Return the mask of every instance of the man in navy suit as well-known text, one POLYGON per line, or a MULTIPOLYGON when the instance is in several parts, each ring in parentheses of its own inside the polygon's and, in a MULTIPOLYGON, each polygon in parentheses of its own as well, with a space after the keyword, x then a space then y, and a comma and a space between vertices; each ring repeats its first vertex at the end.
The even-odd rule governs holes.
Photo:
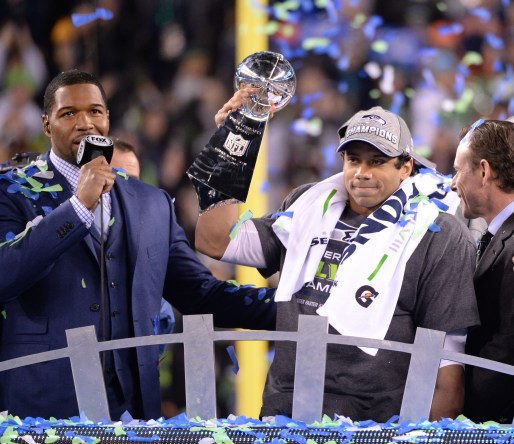
MULTIPOLYGON (((107 136, 109 129, 109 113, 104 90, 96 78, 88 73, 74 70, 59 74, 48 85, 44 97, 43 129, 51 142, 51 150, 38 162, 22 169, 14 169, 0 176, 0 279, 1 329, 0 360, 66 347, 65 329, 94 325, 100 340, 157 334, 162 296, 184 314, 213 313, 216 326, 268 329, 274 328, 275 316, 274 303, 269 303, 272 291, 265 298, 257 289, 241 288, 234 292, 231 284, 217 280, 200 262, 188 243, 182 228, 177 224, 172 200, 167 193, 113 170, 103 155, 78 168, 76 160, 79 143, 87 135, 107 136), (96 222, 101 216, 105 218, 102 236, 96 222), (103 263, 105 267, 102 274, 99 265, 103 263)), ((67 417, 78 414, 70 365, 67 358, 0 372, 0 408, 18 416, 67 417)), ((136 418, 155 418, 160 416, 158 346, 106 352, 104 358, 104 376, 112 419, 118 419, 127 410, 136 418)))
MULTIPOLYGON (((473 279, 476 293, 481 325, 469 332, 466 345, 466 353, 514 365, 514 273, 512 262, 514 251, 514 125, 511 121, 479 120, 461 131, 462 139, 457 150, 454 165, 456 172, 451 187, 459 194, 464 217, 471 219, 481 217, 487 222, 487 229, 480 241, 476 268, 473 279)), ((514 416, 514 377, 473 366, 467 366, 466 375, 464 414, 476 423, 491 420, 503 423, 512 423, 514 416)))

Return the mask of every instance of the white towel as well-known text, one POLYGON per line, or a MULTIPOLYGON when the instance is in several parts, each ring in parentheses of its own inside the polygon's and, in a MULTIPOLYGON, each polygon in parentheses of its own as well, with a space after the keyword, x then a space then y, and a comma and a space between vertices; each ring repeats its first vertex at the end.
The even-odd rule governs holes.
MULTIPOLYGON (((317 310, 318 314, 328 317, 329 323, 340 333, 344 335, 383 339, 389 327, 400 292, 406 263, 428 229, 441 210, 434 201, 419 195, 416 183, 422 184, 423 192, 429 194, 438 193, 438 197, 444 198, 446 193, 440 190, 444 176, 431 173, 419 174, 402 182, 401 187, 361 224, 354 238, 343 254, 343 261, 339 267, 331 293, 324 306, 317 310)), ((312 281, 327 245, 310 246, 313 237, 329 237, 348 200, 342 172, 325 180, 306 191, 287 210, 293 213, 292 217, 281 215, 272 227, 287 250, 275 301, 288 301, 304 284, 312 281)), ((362 349, 374 355, 377 349, 362 349)))

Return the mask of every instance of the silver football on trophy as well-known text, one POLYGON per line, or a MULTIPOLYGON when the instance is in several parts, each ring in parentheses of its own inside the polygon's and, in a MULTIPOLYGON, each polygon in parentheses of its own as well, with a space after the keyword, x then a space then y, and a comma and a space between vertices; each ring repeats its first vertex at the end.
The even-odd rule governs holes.
POLYGON ((293 68, 290 63, 286 60, 282 54, 269 51, 264 51, 251 54, 242 61, 237 68, 234 83, 236 91, 246 86, 258 87, 259 91, 252 95, 250 102, 244 105, 241 111, 243 115, 253 119, 262 121, 267 120, 270 110, 270 101, 274 103, 275 107, 275 112, 285 107, 290 101, 295 93, 296 85, 296 77, 293 68))

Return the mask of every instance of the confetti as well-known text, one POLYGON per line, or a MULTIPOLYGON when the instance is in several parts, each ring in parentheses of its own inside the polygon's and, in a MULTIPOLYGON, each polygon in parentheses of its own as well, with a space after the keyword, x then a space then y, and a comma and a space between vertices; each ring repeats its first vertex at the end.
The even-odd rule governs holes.
POLYGON ((237 358, 235 351, 234 346, 231 345, 226 348, 226 349, 229 356, 233 364, 234 364, 232 369, 235 374, 237 374, 239 370, 239 366, 237 358))
POLYGON ((75 13, 71 15, 71 20, 74 27, 80 27, 88 24, 94 21, 99 20, 103 20, 105 21, 113 19, 113 14, 110 10, 103 8, 96 8, 96 10, 92 13, 87 14, 83 14, 75 13))
POLYGON ((229 234, 230 240, 234 240, 236 236, 238 231, 240 228, 244 223, 245 222, 253 217, 253 212, 252 214, 251 210, 248 210, 242 214, 239 218, 238 220, 231 229, 229 234))

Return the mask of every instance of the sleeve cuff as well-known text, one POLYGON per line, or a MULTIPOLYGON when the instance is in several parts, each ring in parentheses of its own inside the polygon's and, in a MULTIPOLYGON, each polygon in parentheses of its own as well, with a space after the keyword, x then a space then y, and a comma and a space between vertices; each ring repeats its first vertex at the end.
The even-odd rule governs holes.
POLYGON ((78 198, 75 194, 70 199, 71 204, 76 213, 81 221, 85 224, 88 229, 90 228, 94 220, 94 214, 88 210, 85 206, 78 198))

